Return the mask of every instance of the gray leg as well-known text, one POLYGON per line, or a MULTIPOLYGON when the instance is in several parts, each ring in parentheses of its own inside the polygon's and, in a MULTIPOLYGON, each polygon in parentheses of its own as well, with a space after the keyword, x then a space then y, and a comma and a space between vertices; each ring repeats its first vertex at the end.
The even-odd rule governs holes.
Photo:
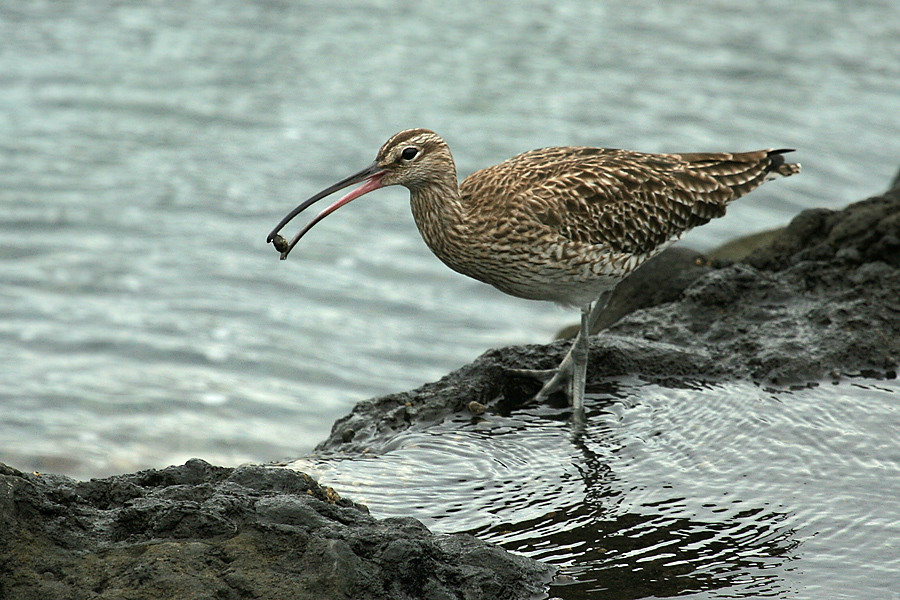
MULTIPOLYGON (((607 305, 611 291, 607 291, 601 294, 599 298, 593 304, 582 307, 581 326, 578 334, 570 349, 556 371, 550 371, 550 376, 536 396, 539 401, 545 400, 552 393, 562 388, 567 381, 572 382, 569 389, 571 405, 576 406, 576 394, 580 394, 579 404, 583 406, 584 385, 586 381, 586 370, 590 331, 607 305), (583 361, 573 355, 577 353, 584 357, 583 361), (580 378, 580 382, 575 380, 580 378)), ((534 376, 540 376, 541 372, 534 372, 534 376)), ((524 370, 521 374, 528 374, 524 370)))
POLYGON ((569 353, 572 358, 572 376, 570 381, 569 394, 570 401, 576 419, 584 417, 584 397, 586 382, 586 373, 589 355, 590 318, 591 312, 591 305, 587 305, 582 308, 580 330, 569 353))

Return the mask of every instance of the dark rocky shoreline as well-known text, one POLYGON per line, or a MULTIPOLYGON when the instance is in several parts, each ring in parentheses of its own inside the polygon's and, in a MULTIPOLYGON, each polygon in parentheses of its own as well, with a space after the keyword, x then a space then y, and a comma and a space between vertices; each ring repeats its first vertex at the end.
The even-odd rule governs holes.
POLYGON ((435 535, 413 518, 374 519, 366 509, 317 484, 308 476, 286 468, 259 466, 223 468, 194 459, 183 465, 84 482, 57 475, 24 474, 0 463, 0 599, 204 599, 271 598, 314 599, 345 598, 514 599, 534 596, 546 588, 554 569, 465 535, 435 535))
MULTIPOLYGON (((414 519, 374 519, 367 510, 298 472, 272 466, 224 468, 193 460, 184 465, 83 482, 56 475, 25 474, 0 464, 0 599, 205 598, 513 599, 541 595, 554 569, 465 535, 435 535, 414 519)), ((894 379, 900 355, 900 177, 890 191, 840 210, 808 209, 739 262, 712 264, 689 257, 677 278, 667 266, 634 283, 606 332, 592 339, 589 385, 625 375, 676 386, 688 381, 750 380, 769 386, 815 385, 818 381, 857 376, 894 379)), ((463 411, 501 411, 530 402, 537 383, 508 373, 508 369, 554 368, 568 347, 568 340, 548 344, 490 350, 468 366, 418 389, 361 402, 336 425, 317 451, 363 452, 374 448, 412 424, 463 411)))

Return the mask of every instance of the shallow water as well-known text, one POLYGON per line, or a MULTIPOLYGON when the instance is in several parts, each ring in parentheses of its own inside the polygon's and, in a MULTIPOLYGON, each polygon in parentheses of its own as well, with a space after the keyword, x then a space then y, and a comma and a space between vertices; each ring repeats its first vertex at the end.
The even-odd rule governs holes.
POLYGON ((543 407, 472 419, 458 417, 405 432, 366 457, 310 456, 291 464, 353 499, 365 503, 376 517, 412 515, 439 532, 468 532, 562 568, 551 595, 565 599, 634 598, 680 596, 703 598, 896 598, 900 587, 900 464, 900 385, 895 381, 859 381, 794 390, 768 390, 748 384, 708 385, 671 389, 630 379, 611 382, 606 390, 591 396, 586 426, 573 429, 566 410, 543 407))

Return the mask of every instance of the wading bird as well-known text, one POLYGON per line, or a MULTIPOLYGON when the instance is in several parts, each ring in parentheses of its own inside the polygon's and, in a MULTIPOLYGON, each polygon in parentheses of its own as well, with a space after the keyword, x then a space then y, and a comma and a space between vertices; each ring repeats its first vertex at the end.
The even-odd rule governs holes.
POLYGON ((494 166, 477 171, 459 183, 450 149, 443 139, 427 129, 411 129, 397 133, 381 147, 373 164, 309 198, 286 216, 267 237, 285 259, 304 234, 325 217, 352 200, 384 186, 401 185, 409 189, 412 214, 423 239, 434 254, 450 268, 520 298, 549 301, 581 308, 581 328, 559 369, 546 373, 539 399, 567 385, 575 415, 582 416, 589 348, 588 339, 591 323, 597 319, 615 285, 637 267, 687 231, 725 214, 727 205, 772 178, 799 173, 800 164, 786 163, 783 156, 789 149, 731 153, 652 154, 594 147, 552 147, 525 152, 494 166), (278 233, 295 216, 326 196, 357 183, 363 183, 320 212, 289 243, 278 233))

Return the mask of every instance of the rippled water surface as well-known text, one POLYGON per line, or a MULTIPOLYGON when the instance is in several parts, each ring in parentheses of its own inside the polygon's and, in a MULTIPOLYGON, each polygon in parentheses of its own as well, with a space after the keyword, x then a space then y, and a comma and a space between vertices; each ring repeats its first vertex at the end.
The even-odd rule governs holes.
POLYGON ((561 574, 550 593, 561 598, 638 598, 683 595, 701 598, 896 598, 900 587, 900 515, 900 384, 866 381, 791 391, 769 391, 747 384, 669 389, 632 380, 611 383, 607 392, 593 396, 586 426, 573 429, 566 412, 540 408, 470 420, 458 418, 399 435, 376 454, 364 457, 312 456, 291 464, 369 506, 375 516, 414 515, 438 532, 467 532, 561 567, 561 574))
MULTIPOLYGON (((659 152, 796 147, 803 175, 768 185, 732 207, 729 216, 691 233, 684 242, 702 250, 742 234, 784 224, 806 206, 838 207, 884 189, 900 162, 900 5, 892 2, 576 1, 514 3, 449 2, 115 1, 68 2, 0 0, 0 460, 26 470, 53 471, 83 478, 179 463, 194 455, 224 466, 306 455, 355 401, 431 381, 495 346, 545 341, 575 316, 551 306, 514 299, 453 273, 429 254, 412 223, 405 189, 380 190, 323 221, 284 263, 265 243, 266 234, 288 210, 316 191, 368 164, 386 137, 405 127, 427 126, 448 139, 462 176, 532 147, 586 143, 659 152)), ((477 424, 447 423, 396 440, 418 515, 439 529, 468 530, 565 566, 575 594, 622 584, 633 597, 717 589, 760 590, 786 595, 812 571, 818 580, 885 582, 894 546, 874 531, 896 515, 896 429, 887 430, 894 393, 844 385, 782 395, 735 387, 675 392, 637 385, 610 394, 583 433, 574 437, 563 416, 534 410, 477 424), (702 429, 688 415, 718 401, 724 410, 703 412, 702 429), (846 425, 853 435, 823 435, 846 425)), ((363 487, 367 476, 376 481, 390 454, 353 463, 353 476, 341 493, 362 495, 378 512, 397 512, 363 487)))

